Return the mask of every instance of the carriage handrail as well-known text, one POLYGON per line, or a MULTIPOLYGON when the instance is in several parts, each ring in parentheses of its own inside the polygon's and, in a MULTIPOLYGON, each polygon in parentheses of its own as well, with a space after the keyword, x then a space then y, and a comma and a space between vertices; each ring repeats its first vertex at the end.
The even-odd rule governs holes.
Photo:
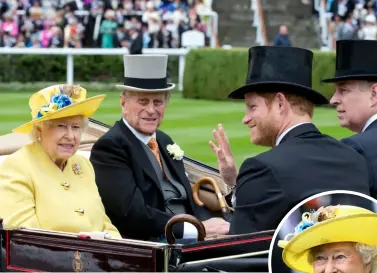
POLYGON ((223 260, 232 259, 247 258, 259 256, 266 255, 269 253, 269 250, 263 250, 265 251, 260 251, 247 253, 235 255, 223 256, 222 257, 206 259, 193 261, 187 262, 181 265, 191 265, 201 263, 219 261, 223 260))

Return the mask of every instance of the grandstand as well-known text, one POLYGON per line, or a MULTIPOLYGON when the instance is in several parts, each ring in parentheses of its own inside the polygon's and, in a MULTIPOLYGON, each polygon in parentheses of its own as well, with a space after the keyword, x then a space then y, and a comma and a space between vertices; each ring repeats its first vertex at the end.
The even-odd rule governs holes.
POLYGON ((0 2, 0 30, 1 36, 0 47, 53 48, 60 48, 64 47, 75 48, 130 48, 136 53, 143 48, 178 48, 182 46, 182 33, 191 30, 196 30, 205 34, 205 44, 209 45, 213 30, 208 24, 211 20, 202 14, 211 14, 211 1, 195 0, 182 0, 177 1, 165 0, 78 0, 74 1, 60 0, 8 0, 0 2))
POLYGON ((205 46, 217 47, 221 46, 248 47, 258 44, 276 44, 288 30, 289 45, 310 48, 334 49, 335 41, 339 39, 376 39, 377 35, 376 15, 377 1, 373 0, 253 0, 140 0, 1 0, 0 5, 0 47, 37 48, 127 48, 133 53, 139 53, 144 48, 176 48, 185 47, 182 43, 182 33, 194 30, 204 34, 204 41, 199 43, 205 46), (285 31, 280 29, 282 25, 286 26, 285 31))

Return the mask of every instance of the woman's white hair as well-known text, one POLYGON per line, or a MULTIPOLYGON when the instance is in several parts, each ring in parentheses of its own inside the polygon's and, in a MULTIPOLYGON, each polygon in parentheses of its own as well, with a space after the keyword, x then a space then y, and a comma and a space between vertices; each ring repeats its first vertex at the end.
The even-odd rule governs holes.
MULTIPOLYGON (((55 121, 60 119, 56 119, 54 120, 50 120, 39 122, 33 125, 29 133, 29 136, 33 142, 34 142, 38 141, 37 136, 38 131, 42 131, 44 129, 49 127, 55 121)), ((89 119, 88 118, 84 116, 80 116, 81 118, 82 133, 85 132, 88 127, 89 121, 89 119)))
POLYGON ((356 243, 355 246, 356 249, 361 256, 365 264, 371 264, 371 272, 369 273, 377 273, 377 246, 372 246, 364 244, 358 243, 356 243))

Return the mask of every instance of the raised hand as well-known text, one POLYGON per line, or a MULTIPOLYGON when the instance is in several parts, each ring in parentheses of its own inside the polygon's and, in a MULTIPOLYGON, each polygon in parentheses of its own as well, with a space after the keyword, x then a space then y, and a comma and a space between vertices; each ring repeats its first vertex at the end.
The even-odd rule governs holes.
POLYGON ((218 130, 213 130, 213 135, 215 139, 216 144, 209 140, 209 144, 213 151, 216 153, 218 161, 218 167, 221 175, 225 182, 231 187, 235 186, 238 173, 237 169, 227 136, 222 125, 220 123, 218 126, 218 130))

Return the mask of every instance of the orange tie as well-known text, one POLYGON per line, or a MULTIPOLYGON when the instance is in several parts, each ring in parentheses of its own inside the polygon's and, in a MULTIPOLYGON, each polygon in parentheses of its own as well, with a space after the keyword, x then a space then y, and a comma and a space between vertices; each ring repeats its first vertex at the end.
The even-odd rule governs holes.
POLYGON ((151 150, 156 158, 161 168, 161 170, 162 168, 163 170, 162 165, 160 157, 158 144, 155 138, 151 138, 147 145, 148 145, 148 146, 151 150))

